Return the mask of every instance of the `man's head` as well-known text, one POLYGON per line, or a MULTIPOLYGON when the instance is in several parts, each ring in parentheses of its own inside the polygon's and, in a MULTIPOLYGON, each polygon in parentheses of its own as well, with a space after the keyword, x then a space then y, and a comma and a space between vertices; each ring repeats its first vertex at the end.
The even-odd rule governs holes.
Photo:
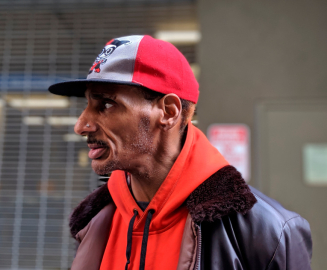
POLYGON ((92 160, 92 167, 99 174, 104 174, 117 169, 129 171, 132 167, 137 166, 141 159, 159 152, 165 152, 173 141, 180 140, 181 135, 188 121, 192 117, 199 93, 198 84, 186 59, 174 46, 169 43, 154 39, 148 36, 131 36, 114 39, 108 42, 93 64, 90 70, 86 80, 79 80, 52 85, 49 89, 50 92, 61 95, 87 97, 88 105, 80 117, 75 127, 76 134, 88 136, 88 144, 91 149, 89 156, 92 160))
MULTIPOLYGON (((101 84, 90 84, 86 92, 86 96, 88 103, 85 109, 80 116, 75 126, 75 133, 88 137, 88 145, 90 149, 89 156, 92 160, 92 166, 96 173, 101 174, 105 174, 113 170, 120 170, 131 171, 145 162, 150 157, 154 157, 160 153, 164 153, 166 145, 172 142, 178 142, 182 136, 180 131, 183 120, 183 112, 182 103, 179 97, 175 94, 158 95, 151 91, 135 86, 112 84, 113 85, 101 84)), ((193 109, 188 109, 190 115, 193 109)))

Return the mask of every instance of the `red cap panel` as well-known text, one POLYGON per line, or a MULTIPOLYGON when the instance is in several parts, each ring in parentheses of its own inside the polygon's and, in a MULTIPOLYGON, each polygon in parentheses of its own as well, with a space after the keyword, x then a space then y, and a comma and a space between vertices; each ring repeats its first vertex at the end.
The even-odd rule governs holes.
POLYGON ((144 36, 139 45, 135 61, 134 72, 132 82, 140 84, 152 90, 166 94, 170 93, 174 93, 181 98, 197 103, 199 92, 199 86, 190 67, 190 66, 186 59, 178 49, 171 44, 167 42, 155 39, 149 36, 144 36))

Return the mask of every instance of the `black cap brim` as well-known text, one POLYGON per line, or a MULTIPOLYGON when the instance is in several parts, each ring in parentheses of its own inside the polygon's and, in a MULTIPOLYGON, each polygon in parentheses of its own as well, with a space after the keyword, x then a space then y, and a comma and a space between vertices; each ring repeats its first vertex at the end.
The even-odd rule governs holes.
POLYGON ((90 83, 95 83, 116 84, 122 84, 127 85, 140 86, 140 84, 135 83, 131 82, 121 81, 110 80, 100 79, 79 79, 81 80, 76 80, 57 83, 52 85, 48 88, 49 92, 50 92, 57 95, 68 96, 85 97, 85 92, 87 88, 87 84, 90 83))

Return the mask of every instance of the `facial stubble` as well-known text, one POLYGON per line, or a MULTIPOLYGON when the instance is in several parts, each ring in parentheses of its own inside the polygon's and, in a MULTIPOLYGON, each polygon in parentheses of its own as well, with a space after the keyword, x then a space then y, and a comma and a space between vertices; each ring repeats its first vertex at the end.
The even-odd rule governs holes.
MULTIPOLYGON (((123 160, 119 158, 115 157, 105 162, 105 164, 98 166, 92 164, 92 167, 95 172, 100 175, 105 175, 111 173, 112 171, 119 170, 130 172, 134 168, 131 168, 132 160, 131 161, 132 156, 151 156, 155 149, 153 145, 153 136, 150 130, 150 117, 146 115, 142 115, 140 119, 138 125, 138 132, 135 134, 127 136, 125 145, 123 147, 126 153, 130 153, 131 157, 123 160)), ((90 138, 90 142, 95 143, 99 142, 99 144, 103 145, 108 148, 108 151, 112 151, 106 143, 102 141, 98 141, 90 138)), ((117 154, 118 157, 120 156, 118 152, 117 154)), ((92 163, 97 161, 95 159, 92 163)))

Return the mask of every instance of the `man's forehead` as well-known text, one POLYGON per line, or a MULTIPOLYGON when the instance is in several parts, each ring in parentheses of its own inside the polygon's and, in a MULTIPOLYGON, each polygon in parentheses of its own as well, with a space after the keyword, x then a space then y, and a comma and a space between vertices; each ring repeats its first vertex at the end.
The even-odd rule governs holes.
POLYGON ((90 97, 96 94, 96 95, 100 96, 104 96, 113 95, 115 91, 114 89, 110 87, 92 86, 87 86, 87 88, 85 92, 85 97, 90 97))
POLYGON ((116 99, 116 97, 122 96, 126 96, 126 95, 131 97, 133 96, 134 98, 141 95, 139 90, 138 87, 129 85, 118 84, 98 83, 100 84, 94 83, 89 83, 85 92, 85 97, 88 98, 93 98, 97 99, 104 98, 116 99), (137 93, 136 95, 131 93, 137 93))

